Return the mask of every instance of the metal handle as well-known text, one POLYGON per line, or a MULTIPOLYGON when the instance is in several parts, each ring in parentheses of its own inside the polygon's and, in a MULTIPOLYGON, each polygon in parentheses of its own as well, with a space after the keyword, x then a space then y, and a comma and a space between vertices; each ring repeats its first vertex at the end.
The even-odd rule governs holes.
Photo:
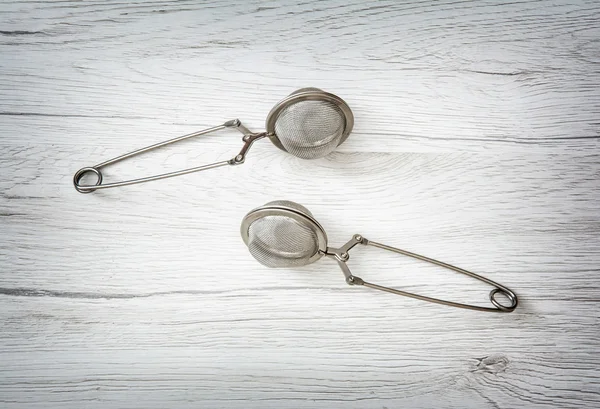
POLYGON ((149 146, 124 154, 91 167, 85 167, 77 171, 74 176, 73 181, 76 190, 82 193, 89 193, 99 189, 104 189, 130 185, 173 177, 186 174, 210 169, 228 165, 237 165, 244 163, 247 152, 253 143, 257 140, 267 136, 267 132, 257 133, 253 133, 243 126, 239 120, 235 119, 227 122, 221 125, 175 138, 149 146), (100 168, 104 167, 134 156, 168 145, 187 139, 217 131, 226 128, 235 128, 243 134, 244 145, 240 153, 230 160, 222 161, 210 164, 152 176, 129 180, 125 181, 102 184, 103 178, 100 168), (81 178, 87 173, 94 173, 97 177, 96 185, 80 185, 81 178))
POLYGON ((506 287, 484 277, 452 265, 433 259, 403 250, 368 240, 360 235, 356 234, 350 241, 340 248, 327 248, 325 254, 336 259, 346 278, 346 282, 350 285, 362 285, 371 288, 434 303, 455 307, 480 311, 493 312, 511 312, 518 306, 518 299, 515 293, 506 287), (477 279, 495 287, 489 294, 490 301, 496 308, 484 307, 453 302, 420 295, 386 287, 364 281, 359 277, 353 275, 349 269, 347 262, 349 259, 348 251, 358 244, 369 245, 401 254, 434 264, 477 279), (512 304, 509 306, 505 306, 499 303, 494 297, 499 293, 507 297, 512 304))

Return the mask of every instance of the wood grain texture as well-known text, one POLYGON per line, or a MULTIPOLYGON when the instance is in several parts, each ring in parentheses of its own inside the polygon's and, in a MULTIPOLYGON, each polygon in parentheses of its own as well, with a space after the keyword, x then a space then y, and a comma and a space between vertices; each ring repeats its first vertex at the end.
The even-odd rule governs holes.
MULTIPOLYGON (((600 286, 600 5, 595 1, 441 2, 214 2, 200 4, 194 1, 103 2, 69 1, 0 2, 0 388, 1 408, 250 408, 432 408, 595 408, 600 406, 600 316, 598 309, 600 286), (239 223, 248 210, 275 199, 290 199, 307 206, 326 229, 331 245, 343 244, 354 233, 467 268, 511 287, 520 297, 520 306, 513 314, 486 314, 448 308, 346 285, 336 264, 327 259, 300 269, 270 270, 254 261, 239 238, 239 223), (266 141, 256 142, 245 165, 81 196, 72 188, 71 176, 79 168, 146 145, 239 117, 249 128, 260 131, 273 104, 296 88, 315 85, 344 97, 356 115, 355 132, 333 155, 310 162, 285 154, 266 141)), ((372 248, 352 250, 351 270, 365 279, 432 296, 485 305, 489 288, 465 277, 372 248)), ((242 147, 238 133, 223 131, 213 136, 189 141, 105 169, 108 181, 228 159, 242 147)))

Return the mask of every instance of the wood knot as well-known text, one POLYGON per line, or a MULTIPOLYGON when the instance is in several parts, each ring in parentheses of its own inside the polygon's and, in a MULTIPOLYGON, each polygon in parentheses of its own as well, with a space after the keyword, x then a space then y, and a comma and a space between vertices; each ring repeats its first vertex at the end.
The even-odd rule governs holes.
POLYGON ((506 356, 502 355, 493 355, 480 358, 474 358, 477 362, 471 372, 483 372, 495 374, 505 371, 510 361, 506 356))

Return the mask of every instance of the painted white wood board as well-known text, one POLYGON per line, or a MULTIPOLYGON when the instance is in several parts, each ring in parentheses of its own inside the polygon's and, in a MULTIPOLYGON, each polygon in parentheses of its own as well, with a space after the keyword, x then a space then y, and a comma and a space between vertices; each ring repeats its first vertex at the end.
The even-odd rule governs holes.
MULTIPOLYGON (((409 408, 597 408, 600 404, 599 312, 600 270, 600 4, 592 1, 449 2, 320 2, 70 1, 0 2, 0 405, 9 408, 187 408, 297 408, 302 407, 409 408), (275 199, 290 199, 307 206, 326 229, 332 246, 341 245, 357 232, 373 240, 431 256, 474 271, 510 287, 519 295, 520 306, 513 314, 488 314, 454 309, 346 285, 336 263, 325 259, 303 268, 276 271, 259 265, 248 253, 238 233, 241 219, 248 210, 275 199), (332 155, 312 162, 294 158, 265 141, 256 142, 244 165, 86 195, 76 193, 70 181, 75 170, 143 146, 239 117, 251 130, 261 130, 270 107, 295 89, 312 85, 340 95, 351 105, 357 123, 349 139, 332 155)), ((486 304, 489 288, 471 279, 376 249, 355 248, 349 263, 354 274, 372 281, 450 300, 486 304)), ((231 158, 242 147, 239 133, 224 131, 105 168, 106 182, 231 158)))

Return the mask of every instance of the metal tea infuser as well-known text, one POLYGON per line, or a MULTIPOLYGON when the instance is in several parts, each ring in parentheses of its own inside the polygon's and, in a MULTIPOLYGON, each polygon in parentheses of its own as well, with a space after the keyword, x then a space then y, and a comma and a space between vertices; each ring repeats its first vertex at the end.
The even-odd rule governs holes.
POLYGON ((229 165, 238 165, 244 163, 248 150, 255 141, 267 137, 280 149, 302 159, 314 159, 324 157, 345 141, 352 130, 354 121, 352 112, 346 102, 337 96, 317 88, 303 88, 294 92, 274 106, 266 118, 266 132, 252 133, 237 118, 218 126, 189 134, 142 148, 106 161, 91 167, 84 167, 75 173, 73 180, 76 190, 82 193, 89 193, 97 190, 130 185, 177 176, 229 165), (103 184, 103 176, 100 169, 128 158, 187 139, 217 131, 226 128, 234 128, 242 133, 244 145, 239 153, 232 159, 162 174, 130 180, 103 184), (95 185, 83 185, 79 183, 86 173, 94 173, 97 178, 95 185))
POLYGON ((273 201, 251 211, 244 217, 241 227, 241 235, 252 256, 263 265, 274 268, 305 266, 312 263, 325 256, 335 259, 345 276, 346 282, 350 285, 360 285, 395 294, 444 305, 480 311, 495 312, 511 312, 517 307, 518 299, 514 292, 506 287, 484 277, 460 268, 423 256, 369 240, 358 234, 354 235, 352 239, 339 248, 328 247, 327 237, 323 228, 314 218, 310 211, 297 203, 289 201, 273 201), (494 307, 482 307, 437 299, 382 286, 368 282, 352 274, 347 264, 350 250, 359 244, 368 245, 387 250, 434 264, 477 279, 495 287, 489 294, 489 298, 494 307), (511 302, 509 306, 502 305, 495 298, 500 292, 511 302))

